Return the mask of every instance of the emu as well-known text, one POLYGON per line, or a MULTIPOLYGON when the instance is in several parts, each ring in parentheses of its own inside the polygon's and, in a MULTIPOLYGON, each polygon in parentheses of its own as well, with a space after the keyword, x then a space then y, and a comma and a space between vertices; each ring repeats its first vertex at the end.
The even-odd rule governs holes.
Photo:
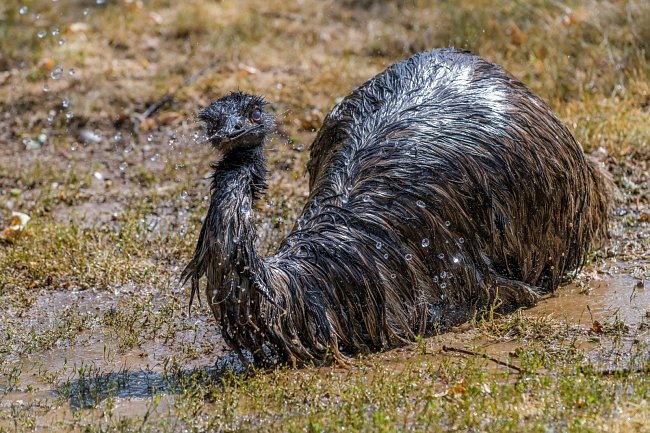
POLYGON ((480 309, 495 306, 504 312, 533 305, 583 265, 588 252, 607 239, 608 180, 599 167, 587 157, 571 134, 544 102, 502 68, 463 50, 438 49, 398 62, 356 89, 330 112, 311 147, 308 166, 310 195, 294 228, 273 256, 261 257, 255 246, 256 232, 253 215, 256 200, 264 193, 267 170, 263 146, 276 121, 261 97, 235 92, 212 103, 198 113, 213 147, 224 157, 212 167, 211 199, 194 254, 181 276, 183 282, 191 281, 190 307, 204 275, 207 281, 205 294, 225 340, 243 359, 248 352, 255 362, 323 363, 365 352, 382 350, 440 332, 472 318, 480 309))

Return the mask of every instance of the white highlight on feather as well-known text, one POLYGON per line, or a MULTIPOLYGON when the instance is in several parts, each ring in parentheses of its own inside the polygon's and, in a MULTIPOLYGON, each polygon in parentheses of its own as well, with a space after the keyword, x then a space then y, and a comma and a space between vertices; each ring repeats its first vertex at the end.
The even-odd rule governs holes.
POLYGON ((478 95, 483 101, 494 113, 504 114, 506 111, 507 104, 503 104, 506 99, 506 95, 502 90, 492 86, 487 88, 481 89, 478 95))
POLYGON ((457 89, 460 92, 466 91, 470 85, 472 81, 471 76, 472 76, 473 68, 469 65, 464 65, 458 69, 452 77, 452 81, 449 84, 457 89))

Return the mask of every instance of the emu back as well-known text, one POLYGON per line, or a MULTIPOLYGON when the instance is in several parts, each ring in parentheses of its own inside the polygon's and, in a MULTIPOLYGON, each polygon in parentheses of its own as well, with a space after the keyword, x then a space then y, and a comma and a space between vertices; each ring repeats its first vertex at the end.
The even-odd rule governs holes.
POLYGON ((504 311, 534 305, 541 295, 554 291, 567 276, 581 267, 589 250, 599 246, 607 235, 607 182, 599 168, 588 159, 575 139, 541 99, 501 68, 467 52, 445 49, 422 53, 394 65, 356 89, 331 111, 312 145, 309 165, 310 196, 298 221, 275 255, 262 259, 254 248, 255 230, 252 218, 242 218, 240 210, 249 211, 264 179, 265 167, 261 149, 232 150, 215 168, 212 201, 194 257, 183 274, 197 290, 200 276, 207 275, 206 294, 227 342, 237 350, 248 349, 259 362, 275 357, 296 362, 325 361, 330 353, 340 358, 363 351, 380 350, 441 331, 471 318, 479 309, 495 305, 504 311))

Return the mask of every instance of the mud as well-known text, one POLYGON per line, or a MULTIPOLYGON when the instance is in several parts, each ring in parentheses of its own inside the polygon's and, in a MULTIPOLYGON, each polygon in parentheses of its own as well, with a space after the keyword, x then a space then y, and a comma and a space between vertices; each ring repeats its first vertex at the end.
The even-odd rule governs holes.
POLYGON ((552 297, 543 300, 536 306, 526 311, 525 315, 538 316, 551 316, 575 325, 593 326, 594 320, 602 323, 617 321, 634 330, 638 331, 638 337, 650 338, 650 288, 647 281, 647 274, 638 279, 629 275, 629 269, 622 265, 618 275, 612 276, 597 276, 585 287, 581 287, 575 284, 562 288, 552 297))
MULTIPOLYGON (((143 416, 151 406, 146 400, 160 394, 165 402, 189 382, 199 384, 203 381, 219 380, 224 371, 233 368, 237 363, 228 364, 234 357, 223 348, 179 365, 173 362, 175 347, 152 340, 128 351, 119 351, 103 338, 83 334, 67 347, 58 347, 28 355, 17 361, 21 373, 13 386, 3 377, 0 387, 12 389, 2 397, 2 405, 41 405, 54 404, 59 415, 67 413, 66 417, 79 410, 87 410, 100 404, 109 396, 116 399, 116 413, 126 416, 143 416)), ((650 290, 644 288, 646 273, 643 280, 630 276, 622 265, 620 274, 592 276, 590 284, 573 284, 559 289, 555 296, 542 300, 537 306, 524 312, 526 316, 555 318, 566 322, 575 329, 582 330, 584 347, 590 347, 595 357, 602 355, 602 347, 595 344, 593 338, 603 331, 593 330, 595 321, 605 326, 619 323, 627 327, 625 334, 630 341, 650 343, 650 290)), ((49 305, 72 304, 81 313, 110 310, 120 303, 118 297, 106 293, 90 294, 58 293, 49 305), (94 299, 91 306, 88 297, 94 299)), ((414 345, 392 351, 384 356, 384 361, 400 365, 406 359, 418 354, 419 348, 414 345)), ((208 316, 192 319, 202 324, 196 335, 189 334, 188 339, 217 339, 208 316)), ((454 332, 435 337, 432 347, 447 345, 462 345, 467 342, 464 333, 454 332)), ((478 345, 496 356, 511 353, 519 346, 509 341, 478 345)), ((41 312, 40 321, 49 316, 42 312, 49 304, 39 300, 31 309, 41 312)), ((40 320, 35 313, 30 320, 40 320)), ((156 405, 158 412, 165 406, 156 405)))

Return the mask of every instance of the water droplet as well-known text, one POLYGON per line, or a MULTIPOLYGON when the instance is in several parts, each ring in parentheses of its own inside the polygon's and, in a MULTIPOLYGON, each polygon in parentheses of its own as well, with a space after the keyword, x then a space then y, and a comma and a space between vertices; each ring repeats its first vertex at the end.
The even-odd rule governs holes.
POLYGON ((440 278, 443 279, 445 278, 447 274, 446 271, 442 271, 440 274, 440 278))
POLYGON ((119 142, 122 140, 123 136, 121 132, 117 132, 114 136, 114 141, 119 142))
POLYGON ((75 115, 71 112, 67 112, 65 115, 65 116, 68 121, 71 120, 74 116, 75 115))
POLYGON ((63 108, 68 108, 69 106, 70 105, 68 100, 67 99, 63 99, 61 103, 63 108))
POLYGON ((149 134, 147 137, 147 141, 150 142, 151 142, 155 139, 154 138, 153 134, 149 134))
POLYGON ((395 273, 391 273, 390 275, 391 279, 395 279, 396 278, 396 274, 395 273))
POLYGON ((425 208, 426 206, 426 204, 421 200, 417 200, 416 205, 421 208, 425 208))
POLYGON ((50 90, 49 85, 45 84, 43 87, 43 91, 47 93, 50 90))
POLYGON ((121 171, 125 171, 127 169, 128 165, 126 162, 122 162, 119 166, 119 168, 121 171))
POLYGON ((447 286, 447 284, 445 283, 441 283, 440 286, 442 289, 446 288, 447 286))
POLYGON ((412 255, 410 254, 406 254, 405 256, 405 260, 407 261, 411 261, 412 259, 412 255))
POLYGON ((430 242, 428 238, 424 238, 423 240, 422 238, 422 243, 421 243, 423 248, 428 248, 428 247, 430 244, 430 242))
POLYGON ((432 280, 433 280, 434 283, 437 283, 439 279, 438 276, 433 276, 432 280))
POLYGON ((458 242, 461 244, 463 244, 465 241, 466 240, 462 237, 458 239, 458 242))
POLYGON ((53 122, 55 117, 54 114, 49 114, 47 117, 47 119, 48 123, 52 123, 53 122))
POLYGON ((42 30, 38 32, 37 35, 38 38, 41 39, 45 38, 46 34, 47 36, 47 31, 43 30, 42 30))
POLYGON ((59 64, 51 71, 50 76, 53 80, 59 80, 61 77, 63 73, 63 69, 62 65, 59 64))
POLYGON ((72 68, 71 67, 68 73, 70 77, 71 75, 71 77, 75 75, 75 70, 72 68))
POLYGON ((54 27, 51 31, 51 35, 54 36, 58 36, 60 33, 60 31, 58 27, 54 27))
POLYGON ((454 257, 452 261, 453 261, 454 264, 458 264, 460 261, 460 260, 458 257, 454 257))
POLYGON ((445 221, 445 223, 444 223, 446 227, 448 227, 452 224, 451 223, 450 221, 445 221))
POLYGON ((90 12, 91 11, 87 8, 83 10, 83 16, 88 16, 90 12))
POLYGON ((77 142, 73 142, 70 147, 71 151, 76 151, 78 148, 78 144, 77 142))
POLYGON ((157 161, 159 158, 159 154, 155 153, 157 154, 155 154, 149 159, 153 162, 157 161))
POLYGON ((180 195, 180 197, 182 200, 186 200, 188 197, 188 192, 185 190, 183 190, 180 195))
POLYGON ((27 14, 28 10, 29 10, 27 6, 22 6, 19 10, 19 14, 23 15, 27 14))
POLYGON ((386 252, 383 256, 384 259, 388 259, 389 258, 389 254, 387 253, 386 252))
POLYGON ((383 242, 377 241, 376 243, 376 247, 377 249, 381 249, 383 244, 381 243, 383 242))
POLYGON ((437 255, 438 259, 444 259, 444 253, 440 253, 437 255))
POLYGON ((63 46, 66 42, 67 41, 63 38, 61 38, 58 42, 59 46, 63 46))
POLYGON ((362 200, 365 202, 369 202, 370 200, 370 199, 369 195, 365 194, 364 196, 363 194, 362 200))

